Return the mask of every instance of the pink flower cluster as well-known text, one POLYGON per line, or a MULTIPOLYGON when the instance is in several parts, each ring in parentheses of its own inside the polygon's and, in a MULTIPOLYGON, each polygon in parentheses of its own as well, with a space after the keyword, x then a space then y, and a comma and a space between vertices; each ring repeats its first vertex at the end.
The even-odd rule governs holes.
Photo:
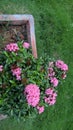
POLYGON ((5 50, 12 52, 17 52, 19 49, 18 45, 16 44, 18 43, 11 43, 7 45, 6 46, 5 50))
POLYGON ((46 89, 45 93, 46 95, 44 99, 45 99, 45 103, 48 103, 50 105, 54 105, 56 101, 57 94, 54 90, 53 88, 50 88, 46 89))
POLYGON ((30 44, 26 42, 24 42, 23 45, 24 48, 28 49, 30 46, 30 44))
POLYGON ((0 72, 4 71, 3 70, 3 65, 0 65, 0 72))
POLYGON ((54 87, 58 86, 58 79, 55 77, 51 77, 50 81, 53 85, 54 87))
POLYGON ((48 69, 49 73, 48 74, 49 77, 53 77, 55 74, 55 73, 52 67, 51 67, 49 68, 48 69))
MULTIPOLYGON (((48 74, 48 75, 50 79, 50 84, 51 82, 54 87, 58 86, 58 80, 55 76, 55 72, 53 68, 52 67, 48 68, 49 73, 48 74)), ((52 64, 53 64, 53 63, 52 62, 52 64)))
POLYGON ((40 91, 39 87, 35 84, 31 84, 27 85, 24 91, 25 96, 26 94, 26 99, 28 103, 28 105, 31 105, 32 107, 36 107, 39 102, 40 98, 40 91))
POLYGON ((55 66, 62 71, 62 76, 61 74, 62 79, 65 79, 66 77, 66 71, 68 71, 68 65, 66 64, 61 60, 57 60, 55 63, 55 66))
POLYGON ((49 65, 48 71, 48 75, 50 82, 53 86, 54 87, 58 86, 59 81, 56 77, 58 73, 59 72, 58 71, 60 71, 62 71, 60 77, 63 79, 67 78, 66 77, 66 71, 68 71, 68 65, 63 62, 64 61, 58 60, 55 62, 50 62, 49 65), (57 72, 57 69, 60 69, 58 70, 57 72), (56 68, 56 69, 55 70, 55 68, 56 68))
POLYGON ((39 106, 35 107, 37 108, 39 114, 43 113, 44 111, 44 106, 39 106))
POLYGON ((12 68, 11 70, 14 77, 15 75, 17 80, 21 80, 21 68, 17 67, 16 68, 12 68))
POLYGON ((68 71, 68 65, 63 62, 64 61, 58 60, 57 60, 55 64, 56 67, 64 71, 68 71))

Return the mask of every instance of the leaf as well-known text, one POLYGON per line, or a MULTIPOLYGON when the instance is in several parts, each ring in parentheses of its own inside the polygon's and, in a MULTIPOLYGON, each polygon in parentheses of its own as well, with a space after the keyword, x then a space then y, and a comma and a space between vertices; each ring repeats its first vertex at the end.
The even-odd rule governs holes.
POLYGON ((13 111, 13 108, 10 113, 11 113, 11 115, 12 117, 14 112, 13 111))
POLYGON ((5 50, 4 52, 5 56, 8 57, 10 56, 8 54, 5 50))

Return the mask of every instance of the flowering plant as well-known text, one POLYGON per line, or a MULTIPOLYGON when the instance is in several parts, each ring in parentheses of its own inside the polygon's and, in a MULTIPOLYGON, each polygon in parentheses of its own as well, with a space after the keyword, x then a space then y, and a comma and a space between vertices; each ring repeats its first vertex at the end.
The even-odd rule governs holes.
POLYGON ((17 117, 21 118, 19 117, 25 118, 34 113, 36 116, 36 114, 40 114, 44 112, 45 108, 46 107, 54 105, 56 102, 57 94, 57 90, 58 86, 61 81, 61 80, 66 78, 66 73, 68 70, 68 66, 63 61, 59 60, 51 60, 51 59, 44 56, 45 57, 42 57, 35 59, 31 52, 32 52, 31 49, 30 44, 26 42, 18 42, 18 44, 16 43, 11 43, 7 45, 6 46, 4 51, 0 52, 0 113, 2 113, 6 114, 10 116, 17 117))

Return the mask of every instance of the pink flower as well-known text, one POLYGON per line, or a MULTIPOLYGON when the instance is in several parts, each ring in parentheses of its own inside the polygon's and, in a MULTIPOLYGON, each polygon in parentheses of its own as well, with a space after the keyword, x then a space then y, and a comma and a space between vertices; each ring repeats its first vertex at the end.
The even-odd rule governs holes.
POLYGON ((68 65, 67 64, 63 64, 61 68, 61 70, 66 71, 68 71, 68 65))
POLYGON ((50 73, 48 75, 49 77, 53 77, 55 74, 55 72, 50 73))
POLYGON ((26 42, 24 42, 23 45, 24 48, 28 49, 30 46, 30 44, 26 42))
POLYGON ((40 114, 44 112, 44 106, 37 106, 37 109, 39 113, 40 114))
POLYGON ((54 105, 56 101, 57 94, 54 90, 53 88, 48 88, 48 90, 47 88, 45 92, 46 96, 44 97, 45 103, 48 103, 50 105, 54 105))
POLYGON ((53 85, 55 88, 58 84, 58 79, 56 77, 52 77, 50 81, 53 85))
POLYGON ((56 99, 50 99, 49 104, 50 105, 54 105, 56 103, 56 99))
POLYGON ((17 80, 21 80, 21 68, 17 67, 16 68, 12 68, 11 70, 14 77, 15 75, 17 80))
POLYGON ((20 75, 21 73, 21 68, 17 67, 17 68, 11 70, 13 73, 13 75, 20 75))
POLYGON ((52 88, 48 88, 47 90, 46 88, 45 94, 48 95, 53 93, 53 89, 52 88))
POLYGON ((49 67, 51 68, 48 68, 50 74, 51 73, 53 72, 53 68, 49 67))
POLYGON ((7 45, 6 46, 5 50, 8 51, 13 52, 17 52, 19 49, 18 45, 16 44, 18 43, 11 43, 7 45))
POLYGON ((3 70, 3 65, 0 65, 0 72, 4 71, 3 70))
POLYGON ((57 68, 59 68, 64 71, 68 71, 68 65, 63 62, 64 61, 58 60, 57 60, 55 64, 57 68))
POLYGON ((21 76, 20 75, 16 75, 16 79, 19 80, 21 80, 21 76))
POLYGON ((52 69, 54 68, 49 67, 51 68, 48 68, 49 73, 48 74, 49 77, 53 77, 55 74, 54 70, 52 69))
POLYGON ((28 103, 28 105, 31 105, 33 107, 37 106, 38 102, 39 104, 40 96, 40 91, 39 87, 35 84, 30 84, 26 86, 24 92, 25 96, 26 94, 26 99, 28 103))
POLYGON ((60 68, 61 70, 61 68, 64 64, 64 62, 60 60, 57 60, 55 64, 57 68, 60 68))

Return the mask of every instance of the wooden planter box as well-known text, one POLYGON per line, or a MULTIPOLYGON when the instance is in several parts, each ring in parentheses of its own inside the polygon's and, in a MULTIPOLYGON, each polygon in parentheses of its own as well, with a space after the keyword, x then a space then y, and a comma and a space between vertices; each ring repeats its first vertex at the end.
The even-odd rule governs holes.
MULTIPOLYGON (((17 34, 22 37, 22 40, 24 40, 30 43, 32 47, 32 52, 35 58, 37 58, 36 41, 35 41, 34 20, 32 15, 0 15, 0 35, 1 37, 4 38, 5 35, 7 37, 6 40, 7 40, 11 38, 11 35, 10 35, 11 32, 8 31, 11 30, 15 32, 15 35, 16 35, 16 33, 20 33, 20 34, 17 34), (5 25, 7 29, 9 29, 9 30, 6 30, 6 32, 4 32, 5 30, 3 31, 3 29, 5 29, 5 25), (19 32, 18 29, 21 30, 21 27, 22 27, 22 32, 19 32), (4 35, 1 36, 2 31, 3 31, 4 35), (23 36, 22 33, 23 33, 23 36), (11 28, 11 27, 13 27, 11 28), (27 37, 25 38, 25 37, 27 37)), ((4 42, 4 46, 5 44, 8 44, 4 42)), ((11 42, 11 41, 7 41, 7 42, 11 42)), ((0 46, 3 46, 3 45, 0 45, 0 46)), ((2 43, 0 42, 0 44, 2 43)), ((12 32, 13 33, 13 32, 12 32)), ((14 35, 14 34, 13 35, 14 35)), ((11 39, 12 40, 12 39, 11 39)), ((1 47, 0 47, 1 48, 1 47)))
MULTIPOLYGON (((23 30, 23 35, 22 40, 23 40, 30 43, 32 48, 32 52, 35 58, 37 58, 37 54, 36 43, 35 37, 34 24, 34 20, 32 15, 28 15, 24 14, 26 15, 0 15, 0 39, 2 37, 3 40, 4 36, 7 36, 5 40, 7 41, 3 43, 0 42, 0 51, 2 48, 3 47, 7 44, 9 44, 6 42, 12 42, 11 35, 10 36, 10 31, 8 31, 14 29, 14 31, 17 31, 14 33, 18 33, 18 32, 21 33, 16 29, 19 29, 20 30, 22 26, 23 30), (7 31, 5 28, 6 25, 7 31), (2 30, 5 29, 4 31, 2 30)), ((2 114, 0 114, 0 120, 4 119, 8 116, 2 114)))

